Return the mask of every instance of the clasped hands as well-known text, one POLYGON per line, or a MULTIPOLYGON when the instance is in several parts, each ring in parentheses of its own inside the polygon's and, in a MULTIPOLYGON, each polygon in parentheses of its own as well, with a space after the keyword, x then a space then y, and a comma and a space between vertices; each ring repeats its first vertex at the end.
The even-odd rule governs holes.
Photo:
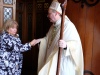
POLYGON ((31 46, 35 46, 37 44, 42 40, 40 39, 35 39, 31 41, 30 44, 31 46))

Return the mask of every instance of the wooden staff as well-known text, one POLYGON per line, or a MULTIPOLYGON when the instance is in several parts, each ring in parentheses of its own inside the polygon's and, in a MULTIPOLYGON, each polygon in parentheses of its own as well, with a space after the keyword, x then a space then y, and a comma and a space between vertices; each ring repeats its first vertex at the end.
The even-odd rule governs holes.
MULTIPOLYGON (((63 4, 61 5, 62 11, 61 24, 60 37, 60 39, 63 39, 63 35, 64 25, 65 13, 66 8, 67 4, 67 0, 65 0, 63 4)), ((60 67, 61 56, 62 52, 62 48, 59 48, 58 55, 58 59, 57 68, 56 75, 59 75, 60 67)))

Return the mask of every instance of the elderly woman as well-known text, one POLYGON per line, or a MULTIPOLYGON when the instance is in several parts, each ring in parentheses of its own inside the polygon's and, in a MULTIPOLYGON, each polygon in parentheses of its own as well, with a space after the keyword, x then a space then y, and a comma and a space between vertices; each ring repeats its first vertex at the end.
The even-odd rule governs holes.
POLYGON ((3 26, 3 31, 1 31, 0 40, 0 75, 21 75, 22 62, 23 56, 21 52, 23 52, 27 51, 31 49, 31 46, 34 46, 35 41, 34 40, 30 42, 23 45, 21 42, 21 41, 17 33, 18 24, 15 20, 9 19, 11 20, 7 20, 3 26))

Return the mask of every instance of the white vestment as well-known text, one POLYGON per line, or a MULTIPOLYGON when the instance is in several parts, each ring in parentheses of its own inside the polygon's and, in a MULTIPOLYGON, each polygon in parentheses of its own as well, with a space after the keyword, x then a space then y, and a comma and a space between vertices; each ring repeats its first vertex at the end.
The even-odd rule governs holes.
MULTIPOLYGON (((60 67, 60 75, 83 75, 83 70, 84 70, 83 66, 84 66, 83 60, 83 56, 82 47, 79 35, 74 25, 67 17, 66 15, 65 19, 64 28, 63 36, 63 40, 65 40, 67 44, 67 48, 66 50, 62 50, 61 62, 60 67)), ((39 50, 38 65, 38 75, 56 75, 57 62, 58 56, 58 52, 59 48, 58 46, 58 42, 60 34, 60 29, 61 19, 59 20, 54 24, 56 25, 52 25, 48 33, 41 41, 39 50)))

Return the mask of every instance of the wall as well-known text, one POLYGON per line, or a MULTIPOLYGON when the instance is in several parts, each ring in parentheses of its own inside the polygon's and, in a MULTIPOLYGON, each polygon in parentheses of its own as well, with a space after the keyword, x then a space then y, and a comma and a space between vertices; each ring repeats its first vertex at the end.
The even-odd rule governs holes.
MULTIPOLYGON (((90 7, 84 4, 84 6, 85 7, 81 8, 81 3, 76 3, 71 0, 69 0, 68 3, 66 10, 66 14, 75 25, 78 31, 81 38, 83 49, 84 56, 85 70, 89 70, 93 72, 95 75, 99 75, 100 73, 100 64, 99 66, 100 60, 100 40, 99 42, 100 34, 100 20, 99 22, 100 14, 100 1, 96 6, 90 7)), ((64 1, 60 0, 58 1, 62 2, 64 1)))

